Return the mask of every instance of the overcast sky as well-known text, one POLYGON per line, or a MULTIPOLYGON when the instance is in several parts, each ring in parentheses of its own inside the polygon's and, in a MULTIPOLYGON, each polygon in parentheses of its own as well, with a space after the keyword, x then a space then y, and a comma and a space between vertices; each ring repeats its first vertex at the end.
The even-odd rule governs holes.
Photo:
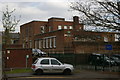
MULTIPOLYGON (((70 2, 75 0, 24 0, 26 1, 22 0, 19 1, 15 0, 10 0, 12 1, 8 0, 0 0, 0 18, 1 20, 2 15, 2 11, 4 11, 6 7, 7 4, 8 6, 10 11, 14 9, 16 9, 16 10, 13 15, 14 15, 19 18, 20 14, 21 15, 21 19, 19 20, 21 20, 19 24, 16 28, 16 32, 20 31, 20 25, 21 25, 34 20, 42 21, 46 21, 49 19, 47 18, 56 17, 61 17, 66 19, 67 20, 72 20, 73 15, 74 16, 76 16, 79 14, 76 12, 72 12, 68 10, 70 9, 69 6, 70 2)), ((0 20, 0 32, 2 30, 3 32, 2 24, 0 20)))

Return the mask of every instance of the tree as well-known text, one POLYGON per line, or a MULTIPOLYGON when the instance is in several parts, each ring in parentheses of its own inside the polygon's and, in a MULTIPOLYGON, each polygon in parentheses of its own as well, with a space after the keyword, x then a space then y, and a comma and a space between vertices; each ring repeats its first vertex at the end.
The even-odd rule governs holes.
POLYGON ((11 11, 9 11, 8 6, 6 6, 6 10, 2 12, 2 22, 4 30, 3 35, 3 44, 7 44, 6 45, 11 43, 11 38, 10 33, 15 31, 15 27, 17 26, 20 21, 20 19, 16 19, 16 16, 13 16, 13 11, 14 13, 15 9, 11 11))
POLYGON ((77 2, 72 2, 70 6, 70 10, 71 9, 75 11, 77 11, 81 14, 80 15, 84 16, 80 21, 84 24, 86 25, 93 26, 97 28, 105 30, 104 29, 115 31, 120 31, 120 1, 116 0, 111 0, 113 1, 107 0, 105 0, 101 2, 102 1, 94 0, 90 0, 86 2, 79 1, 77 2))

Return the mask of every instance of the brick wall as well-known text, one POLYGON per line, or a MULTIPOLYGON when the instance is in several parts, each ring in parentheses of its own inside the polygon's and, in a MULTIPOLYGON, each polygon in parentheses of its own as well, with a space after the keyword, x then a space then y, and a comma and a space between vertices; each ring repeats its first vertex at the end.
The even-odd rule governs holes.
POLYGON ((25 68, 26 66, 26 55, 29 55, 29 58, 27 60, 28 62, 27 67, 29 67, 30 69, 32 62, 32 50, 30 49, 6 49, 5 53, 6 55, 6 59, 5 57, 6 61, 6 65, 5 63, 6 68, 25 68))

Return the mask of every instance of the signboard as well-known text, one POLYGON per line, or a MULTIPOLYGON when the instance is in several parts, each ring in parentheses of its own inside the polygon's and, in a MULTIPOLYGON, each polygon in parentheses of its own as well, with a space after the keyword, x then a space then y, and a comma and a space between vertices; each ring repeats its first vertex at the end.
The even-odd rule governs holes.
POLYGON ((112 50, 112 45, 105 45, 105 49, 108 50, 112 50))

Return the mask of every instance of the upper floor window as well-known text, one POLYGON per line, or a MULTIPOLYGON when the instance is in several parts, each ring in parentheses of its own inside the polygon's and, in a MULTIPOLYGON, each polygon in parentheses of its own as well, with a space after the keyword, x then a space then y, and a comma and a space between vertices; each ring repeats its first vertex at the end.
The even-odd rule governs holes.
POLYGON ((69 29, 73 29, 73 26, 69 26, 69 29))
POLYGON ((119 41, 120 39, 120 34, 115 34, 115 41, 119 41))
POLYGON ((58 25, 58 30, 62 29, 62 26, 60 25, 58 25))
POLYGON ((49 32, 51 32, 51 28, 53 27, 49 26, 49 32))
POLYGON ((104 37, 104 42, 108 42, 108 38, 106 37, 104 37))
POLYGON ((64 29, 67 29, 67 26, 64 26, 64 29))
POLYGON ((41 26, 41 33, 45 33, 45 27, 43 26, 41 26))

